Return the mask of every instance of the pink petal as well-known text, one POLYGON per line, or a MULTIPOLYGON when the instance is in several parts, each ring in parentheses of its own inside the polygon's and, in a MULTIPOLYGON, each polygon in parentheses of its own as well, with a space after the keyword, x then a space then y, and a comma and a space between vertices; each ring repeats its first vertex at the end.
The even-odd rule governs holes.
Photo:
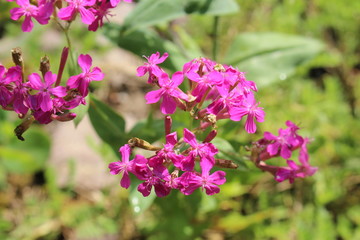
POLYGON ((212 174, 211 174, 209 178, 208 178, 210 182, 215 184, 217 185, 221 185, 225 183, 226 181, 226 177, 225 179, 226 173, 222 171, 217 171, 212 174))
POLYGON ((141 66, 137 68, 137 76, 142 77, 140 76, 144 76, 148 71, 148 68, 144 66, 141 66))
POLYGON ((159 89, 154 91, 148 92, 145 96, 145 98, 147 102, 145 103, 150 104, 155 103, 159 101, 161 97, 164 93, 164 90, 163 89, 159 89))
POLYGON ((191 131, 186 128, 185 127, 183 132, 184 140, 184 141, 188 143, 193 147, 196 148, 198 144, 196 140, 195 134, 191 132, 191 131))
POLYGON ((95 17, 93 13, 89 10, 84 8, 85 7, 80 7, 79 10, 81 17, 82 22, 85 24, 89 25, 95 21, 95 17))
POLYGON ((32 31, 34 25, 30 16, 25 16, 24 23, 23 21, 22 27, 22 31, 25 32, 31 32, 31 29, 32 31))
POLYGON ((50 90, 51 94, 52 94, 58 97, 63 97, 67 95, 67 91, 65 87, 61 86, 59 86, 54 88, 53 88, 50 90))
POLYGON ((99 67, 94 67, 91 73, 91 80, 94 81, 99 81, 103 80, 104 76, 104 72, 103 74, 101 70, 99 67))
POLYGON ((46 112, 52 110, 53 106, 53 103, 49 93, 40 93, 41 98, 39 98, 40 103, 40 107, 42 111, 46 112))
POLYGON ((126 172, 124 172, 123 175, 122 180, 121 178, 120 184, 122 187, 127 189, 127 187, 128 189, 130 185, 130 181, 129 174, 126 172))
POLYGON ((252 114, 251 114, 249 115, 248 116, 245 124, 245 128, 248 133, 255 133, 256 131, 256 125, 254 121, 254 118, 252 114))
POLYGON ((28 78, 30 83, 30 87, 36 90, 40 90, 43 89, 44 85, 44 84, 41 79, 40 75, 36 73, 32 73, 28 78))
POLYGON ((210 184, 208 185, 207 185, 204 187, 206 191, 207 196, 208 195, 212 195, 216 194, 220 192, 220 188, 219 187, 215 185, 210 184))
POLYGON ((92 64, 92 59, 90 55, 86 54, 87 55, 81 54, 78 58, 78 63, 81 68, 83 71, 84 72, 89 72, 90 69, 92 64))
POLYGON ((71 5, 70 6, 60 9, 57 15, 58 15, 58 17, 62 20, 71 20, 76 13, 76 12, 75 8, 71 5))
POLYGON ((176 110, 176 101, 173 99, 174 98, 166 94, 164 95, 163 96, 163 100, 160 106, 161 112, 164 114, 173 114, 176 110))
POLYGON ((108 167, 110 170, 110 174, 115 175, 119 173, 122 169, 122 166, 120 162, 113 162, 109 164, 108 167))
POLYGON ((75 75, 77 76, 72 76, 68 79, 67 84, 67 86, 71 88, 72 89, 74 89, 78 87, 80 83, 80 75, 75 75))
POLYGON ((10 10, 11 18, 13 20, 17 21, 20 17, 24 15, 24 12, 22 8, 14 8, 10 10))
POLYGON ((129 145, 127 144, 126 144, 120 148, 119 151, 120 153, 121 151, 122 158, 122 162, 127 162, 125 163, 129 162, 130 155, 131 153, 131 149, 129 145))
POLYGON ((55 83, 57 76, 56 74, 52 74, 52 72, 50 71, 46 73, 44 77, 45 83, 46 86, 49 87, 55 83))
POLYGON ((176 72, 172 75, 172 84, 173 82, 172 86, 175 87, 179 86, 183 81, 184 77, 183 73, 180 71, 176 72))

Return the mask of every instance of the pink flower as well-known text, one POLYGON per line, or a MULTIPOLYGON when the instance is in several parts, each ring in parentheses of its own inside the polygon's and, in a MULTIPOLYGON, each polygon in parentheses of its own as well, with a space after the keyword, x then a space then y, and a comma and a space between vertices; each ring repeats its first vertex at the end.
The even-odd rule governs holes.
POLYGON ((149 72, 148 84, 149 83, 153 83, 153 79, 156 78, 160 78, 164 72, 163 71, 160 67, 157 66, 157 64, 159 64, 165 61, 168 56, 168 53, 165 52, 160 58, 160 52, 156 52, 158 53, 153 54, 149 57, 143 56, 144 57, 148 60, 148 63, 145 63, 144 66, 141 66, 137 68, 137 73, 138 76, 142 76, 149 72))
POLYGON ((217 186, 223 184, 227 181, 225 177, 226 173, 222 171, 216 171, 210 175, 209 172, 210 172, 210 168, 202 168, 202 172, 200 176, 199 174, 192 172, 185 172, 180 178, 179 183, 182 187, 180 189, 183 194, 188 195, 192 194, 196 189, 201 187, 203 191, 205 189, 207 195, 212 195, 220 192, 220 188, 217 186))
POLYGON ((35 18, 41 25, 47 24, 53 11, 53 4, 51 1, 47 2, 43 2, 39 3, 39 6, 37 6, 30 4, 29 0, 16 0, 16 3, 21 7, 19 8, 14 8, 10 10, 11 18, 12 19, 17 21, 20 17, 25 16, 24 22, 23 22, 22 26, 22 30, 25 32, 30 32, 33 28, 34 25, 31 19, 31 18, 35 18))
POLYGON ((109 165, 110 173, 114 175, 118 174, 122 172, 123 176, 120 182, 120 184, 122 187, 127 189, 130 185, 130 182, 129 173, 133 167, 133 162, 129 161, 130 153, 131 155, 131 150, 130 145, 126 144, 119 149, 119 153, 120 151, 122 156, 122 161, 114 162, 110 163, 109 165))
POLYGON ((0 66, 0 105, 5 108, 9 103, 12 97, 12 93, 8 89, 10 81, 5 76, 5 75, 7 71, 5 67, 1 65, 0 66))
POLYGON ((154 186, 155 192, 158 197, 163 197, 167 196, 170 192, 171 191, 171 187, 167 184, 166 180, 171 179, 171 177, 169 173, 167 168, 161 165, 157 165, 153 167, 153 170, 148 172, 147 176, 145 176, 146 181, 142 183, 137 187, 138 191, 142 193, 144 197, 148 196, 149 195, 151 191, 153 186, 154 186))
POLYGON ((91 81, 101 81, 104 77, 104 75, 99 67, 95 67, 91 69, 92 61, 92 57, 91 59, 90 55, 85 55, 81 54, 78 59, 78 63, 83 71, 84 72, 78 75, 74 76, 73 76, 68 79, 67 86, 71 88, 78 88, 79 91, 82 95, 84 98, 88 93, 88 88, 91 81))
POLYGON ((83 23, 89 25, 93 23, 95 19, 95 17, 92 11, 91 10, 86 8, 87 7, 92 7, 96 2, 96 0, 66 0, 69 4, 69 6, 64 8, 60 9, 58 13, 58 17, 63 20, 72 20, 79 11, 81 18, 81 19, 83 23))
POLYGON ((104 1, 99 5, 95 5, 95 7, 91 9, 95 16, 95 20, 89 25, 88 30, 91 31, 96 31, 98 28, 103 26, 103 19, 105 18, 108 20, 107 16, 112 16, 109 11, 110 8, 112 8, 112 5, 108 2, 104 1))
POLYGON ((231 120, 235 121, 239 121, 246 115, 247 115, 247 119, 245 124, 245 128, 248 133, 255 133, 256 131, 256 126, 254 120, 255 119, 259 122, 263 122, 264 120, 265 113, 261 107, 258 107, 259 103, 257 103, 253 94, 248 94, 240 106, 238 106, 234 107, 229 110, 230 118, 231 120))
POLYGON ((42 82, 41 79, 40 75, 36 73, 31 74, 29 77, 29 85, 32 89, 40 91, 36 94, 36 100, 37 104, 36 105, 40 107, 41 110, 45 112, 49 111, 53 109, 53 106, 52 95, 58 97, 62 97, 66 96, 67 92, 66 93, 66 88, 61 86, 53 87, 53 85, 56 81, 57 75, 49 71, 45 74, 44 79, 45 82, 42 82))
POLYGON ((185 128, 184 129, 184 142, 185 142, 191 145, 190 151, 188 157, 186 161, 183 161, 184 168, 187 172, 193 170, 194 166, 195 159, 198 155, 200 158, 200 166, 204 169, 210 169, 214 166, 215 162, 215 158, 214 157, 218 152, 218 151, 214 145, 210 143, 204 143, 198 144, 196 138, 194 133, 193 133, 189 130, 185 128))
POLYGON ((159 85, 161 88, 157 90, 146 93, 145 99, 147 100, 147 104, 156 103, 162 98, 161 109, 162 114, 172 114, 176 111, 177 99, 188 100, 188 96, 177 87, 183 82, 183 76, 182 72, 177 72, 173 74, 172 79, 170 79, 166 73, 163 73, 159 79, 159 85))

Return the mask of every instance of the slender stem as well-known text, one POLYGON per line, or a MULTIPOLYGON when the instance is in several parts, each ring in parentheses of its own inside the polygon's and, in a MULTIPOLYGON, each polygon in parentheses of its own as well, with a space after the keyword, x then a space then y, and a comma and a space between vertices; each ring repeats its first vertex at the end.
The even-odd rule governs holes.
POLYGON ((215 16, 214 19, 212 33, 213 46, 212 51, 212 56, 214 61, 218 60, 217 59, 218 47, 218 38, 219 22, 219 16, 215 16))

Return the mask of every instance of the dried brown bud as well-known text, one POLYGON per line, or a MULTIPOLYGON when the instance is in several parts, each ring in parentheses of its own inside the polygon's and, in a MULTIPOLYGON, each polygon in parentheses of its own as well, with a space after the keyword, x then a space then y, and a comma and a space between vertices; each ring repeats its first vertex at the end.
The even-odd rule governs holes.
POLYGON ((154 151, 158 151, 162 149, 158 147, 156 147, 152 145, 146 141, 135 137, 132 137, 128 142, 129 146, 133 148, 134 147, 138 147, 147 150, 154 151))
POLYGON ((50 71, 50 61, 48 56, 45 56, 41 58, 40 62, 40 66, 39 70, 41 71, 43 78, 47 72, 50 71))
POLYGON ((13 62, 16 64, 14 65, 20 66, 23 70, 23 61, 21 48, 17 47, 11 50, 13 62))

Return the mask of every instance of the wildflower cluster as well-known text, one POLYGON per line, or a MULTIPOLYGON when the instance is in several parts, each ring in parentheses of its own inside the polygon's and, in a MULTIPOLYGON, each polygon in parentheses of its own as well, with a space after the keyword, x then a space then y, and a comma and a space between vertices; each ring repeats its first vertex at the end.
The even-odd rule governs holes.
MULTIPOLYGON (((229 160, 217 158, 218 150, 211 142, 217 135, 217 121, 221 119, 229 119, 233 121, 239 121, 246 116, 245 129, 248 133, 255 133, 256 129, 255 120, 259 122, 264 121, 264 112, 255 98, 256 86, 254 82, 246 80, 245 74, 230 66, 220 64, 205 58, 198 58, 184 64, 182 71, 175 72, 171 77, 157 64, 163 63, 168 56, 167 52, 162 56, 158 52, 145 59, 149 61, 137 69, 138 76, 143 76, 148 72, 148 83, 156 86, 160 89, 146 93, 145 99, 148 104, 160 102, 160 110, 165 116, 165 142, 162 147, 156 147, 143 140, 136 138, 130 139, 128 143, 120 148, 122 160, 109 164, 110 174, 124 173, 119 185, 127 189, 130 185, 129 172, 143 182, 137 188, 144 196, 148 196, 154 186, 156 196, 163 197, 169 194, 172 189, 176 189, 186 195, 192 194, 196 189, 200 188, 210 195, 220 192, 219 185, 226 183, 225 172, 221 171, 210 172, 214 166, 225 168, 238 168, 236 164, 229 160), (171 132, 172 119, 169 115, 175 113, 177 108, 190 113, 190 117, 196 120, 197 124, 194 130, 184 128, 182 138, 178 139, 177 132, 171 132), (156 152, 149 158, 137 154, 131 161, 130 156, 134 147, 137 147, 156 152), (185 92, 178 87, 187 79, 189 91, 185 92), (209 133, 202 141, 195 135, 205 132, 209 133)), ((254 143, 251 149, 251 159, 257 167, 274 175, 276 180, 280 182, 288 179, 292 183, 295 178, 310 176, 316 172, 317 168, 310 166, 307 145, 310 139, 304 138, 297 134, 298 128, 294 123, 287 121, 288 129, 279 129, 279 137, 265 131, 264 138, 254 143), (288 167, 278 167, 266 165, 265 160, 279 155, 287 160, 288 167), (293 150, 300 148, 299 165, 290 159, 293 150)))
POLYGON ((161 58, 159 53, 151 55, 148 59, 148 63, 138 68, 138 76, 142 76, 148 72, 149 74, 148 83, 157 85, 160 89, 147 93, 145 97, 148 104, 155 103, 161 100, 161 112, 164 114, 173 114, 177 107, 185 111, 190 112, 191 116, 201 121, 200 128, 205 129, 211 125, 215 126, 217 120, 224 119, 230 119, 233 121, 239 121, 246 116, 245 130, 249 133, 254 133, 256 130, 255 120, 259 122, 264 122, 265 113, 256 101, 254 93, 258 89, 253 81, 247 81, 244 73, 239 71, 231 66, 222 65, 205 58, 201 58, 195 59, 185 64, 182 71, 175 72, 171 77, 162 69, 157 64, 161 63, 167 58, 168 54, 166 52, 161 58), (189 90, 186 94, 178 87, 187 78, 189 85, 189 90))
MULTIPOLYGON (((32 19, 35 19, 39 23, 43 25, 47 25, 51 17, 54 17, 56 21, 61 20, 71 22, 80 14, 81 21, 88 26, 88 30, 95 31, 103 25, 104 18, 106 19, 111 16, 110 10, 118 5, 121 0, 64 0, 66 1, 58 0, 36 0, 32 1, 28 0, 6 0, 10 2, 14 1, 19 7, 10 10, 12 20, 18 20, 24 16, 24 20, 22 24, 22 29, 24 32, 28 32, 32 31, 34 24, 32 19)), ((132 0, 122 0, 125 2, 132 2, 132 0)))
POLYGON ((274 175, 276 181, 281 182, 288 179, 290 183, 293 183, 295 178, 304 178, 308 176, 312 176, 317 170, 317 168, 310 165, 309 162, 309 156, 307 146, 310 140, 299 135, 298 134, 299 127, 290 121, 286 121, 287 129, 279 129, 278 136, 276 136, 269 132, 265 132, 263 138, 253 144, 252 151, 252 160, 261 170, 267 171, 274 175), (287 167, 273 166, 268 165, 264 162, 271 158, 279 156, 286 160, 287 167), (300 165, 290 159, 292 156, 293 151, 298 149, 300 149, 298 157, 300 165))
MULTIPOLYGON (((74 109, 81 104, 86 104, 85 99, 88 93, 88 89, 90 81, 99 81, 103 79, 104 75, 99 67, 92 68, 92 58, 88 55, 79 55, 78 62, 83 72, 77 75, 70 77, 67 81, 66 86, 60 86, 63 71, 68 54, 68 48, 64 48, 58 74, 55 74, 50 71, 50 63, 46 57, 42 59, 40 66, 41 75, 37 73, 32 73, 25 77, 23 60, 20 49, 13 49, 13 58, 16 65, 9 68, 7 68, 0 64, 0 104, 3 109, 8 110, 12 110, 16 112, 20 118, 25 118, 26 124, 30 124, 35 120, 42 124, 47 124, 54 120, 63 121, 68 121, 75 118, 77 114, 69 112, 70 109, 74 109)), ((27 129, 20 129, 18 135, 19 139, 23 140, 21 134, 27 129)))
POLYGON ((222 65, 205 58, 194 59, 183 66, 183 71, 176 72, 170 77, 158 64, 163 63, 168 56, 167 52, 162 56, 157 52, 146 59, 149 61, 137 69, 139 77, 149 73, 148 83, 159 87, 159 89, 146 94, 145 98, 148 104, 155 103, 161 101, 160 110, 165 115, 165 127, 166 143, 160 148, 155 147, 144 141, 136 138, 131 139, 128 144, 120 148, 122 156, 122 161, 111 163, 109 167, 112 174, 124 173, 121 182, 121 187, 128 188, 130 184, 129 173, 131 173, 144 182, 139 185, 138 189, 144 196, 148 196, 153 186, 158 197, 167 196, 172 189, 177 189, 187 196, 192 193, 198 188, 204 189, 209 196, 220 191, 218 185, 225 183, 225 172, 221 171, 210 172, 215 165, 230 168, 238 168, 232 161, 216 158, 218 150, 211 142, 217 135, 216 124, 218 120, 227 118, 239 122, 243 117, 247 117, 245 128, 248 133, 256 132, 255 118, 258 122, 263 122, 265 113, 255 100, 254 94, 257 90, 255 83, 246 80, 244 74, 231 66, 222 65), (179 141, 176 132, 171 132, 171 119, 169 115, 175 113, 177 108, 189 112, 191 117, 200 122, 195 130, 183 129, 183 136, 179 141), (138 147, 155 151, 155 155, 148 158, 137 154, 134 159, 130 161, 131 147, 138 147), (210 127, 212 128, 204 140, 198 142, 196 134, 203 132, 210 127), (179 87, 186 78, 189 82, 189 90, 186 94, 179 87), (196 162, 200 163, 197 168, 196 162))

